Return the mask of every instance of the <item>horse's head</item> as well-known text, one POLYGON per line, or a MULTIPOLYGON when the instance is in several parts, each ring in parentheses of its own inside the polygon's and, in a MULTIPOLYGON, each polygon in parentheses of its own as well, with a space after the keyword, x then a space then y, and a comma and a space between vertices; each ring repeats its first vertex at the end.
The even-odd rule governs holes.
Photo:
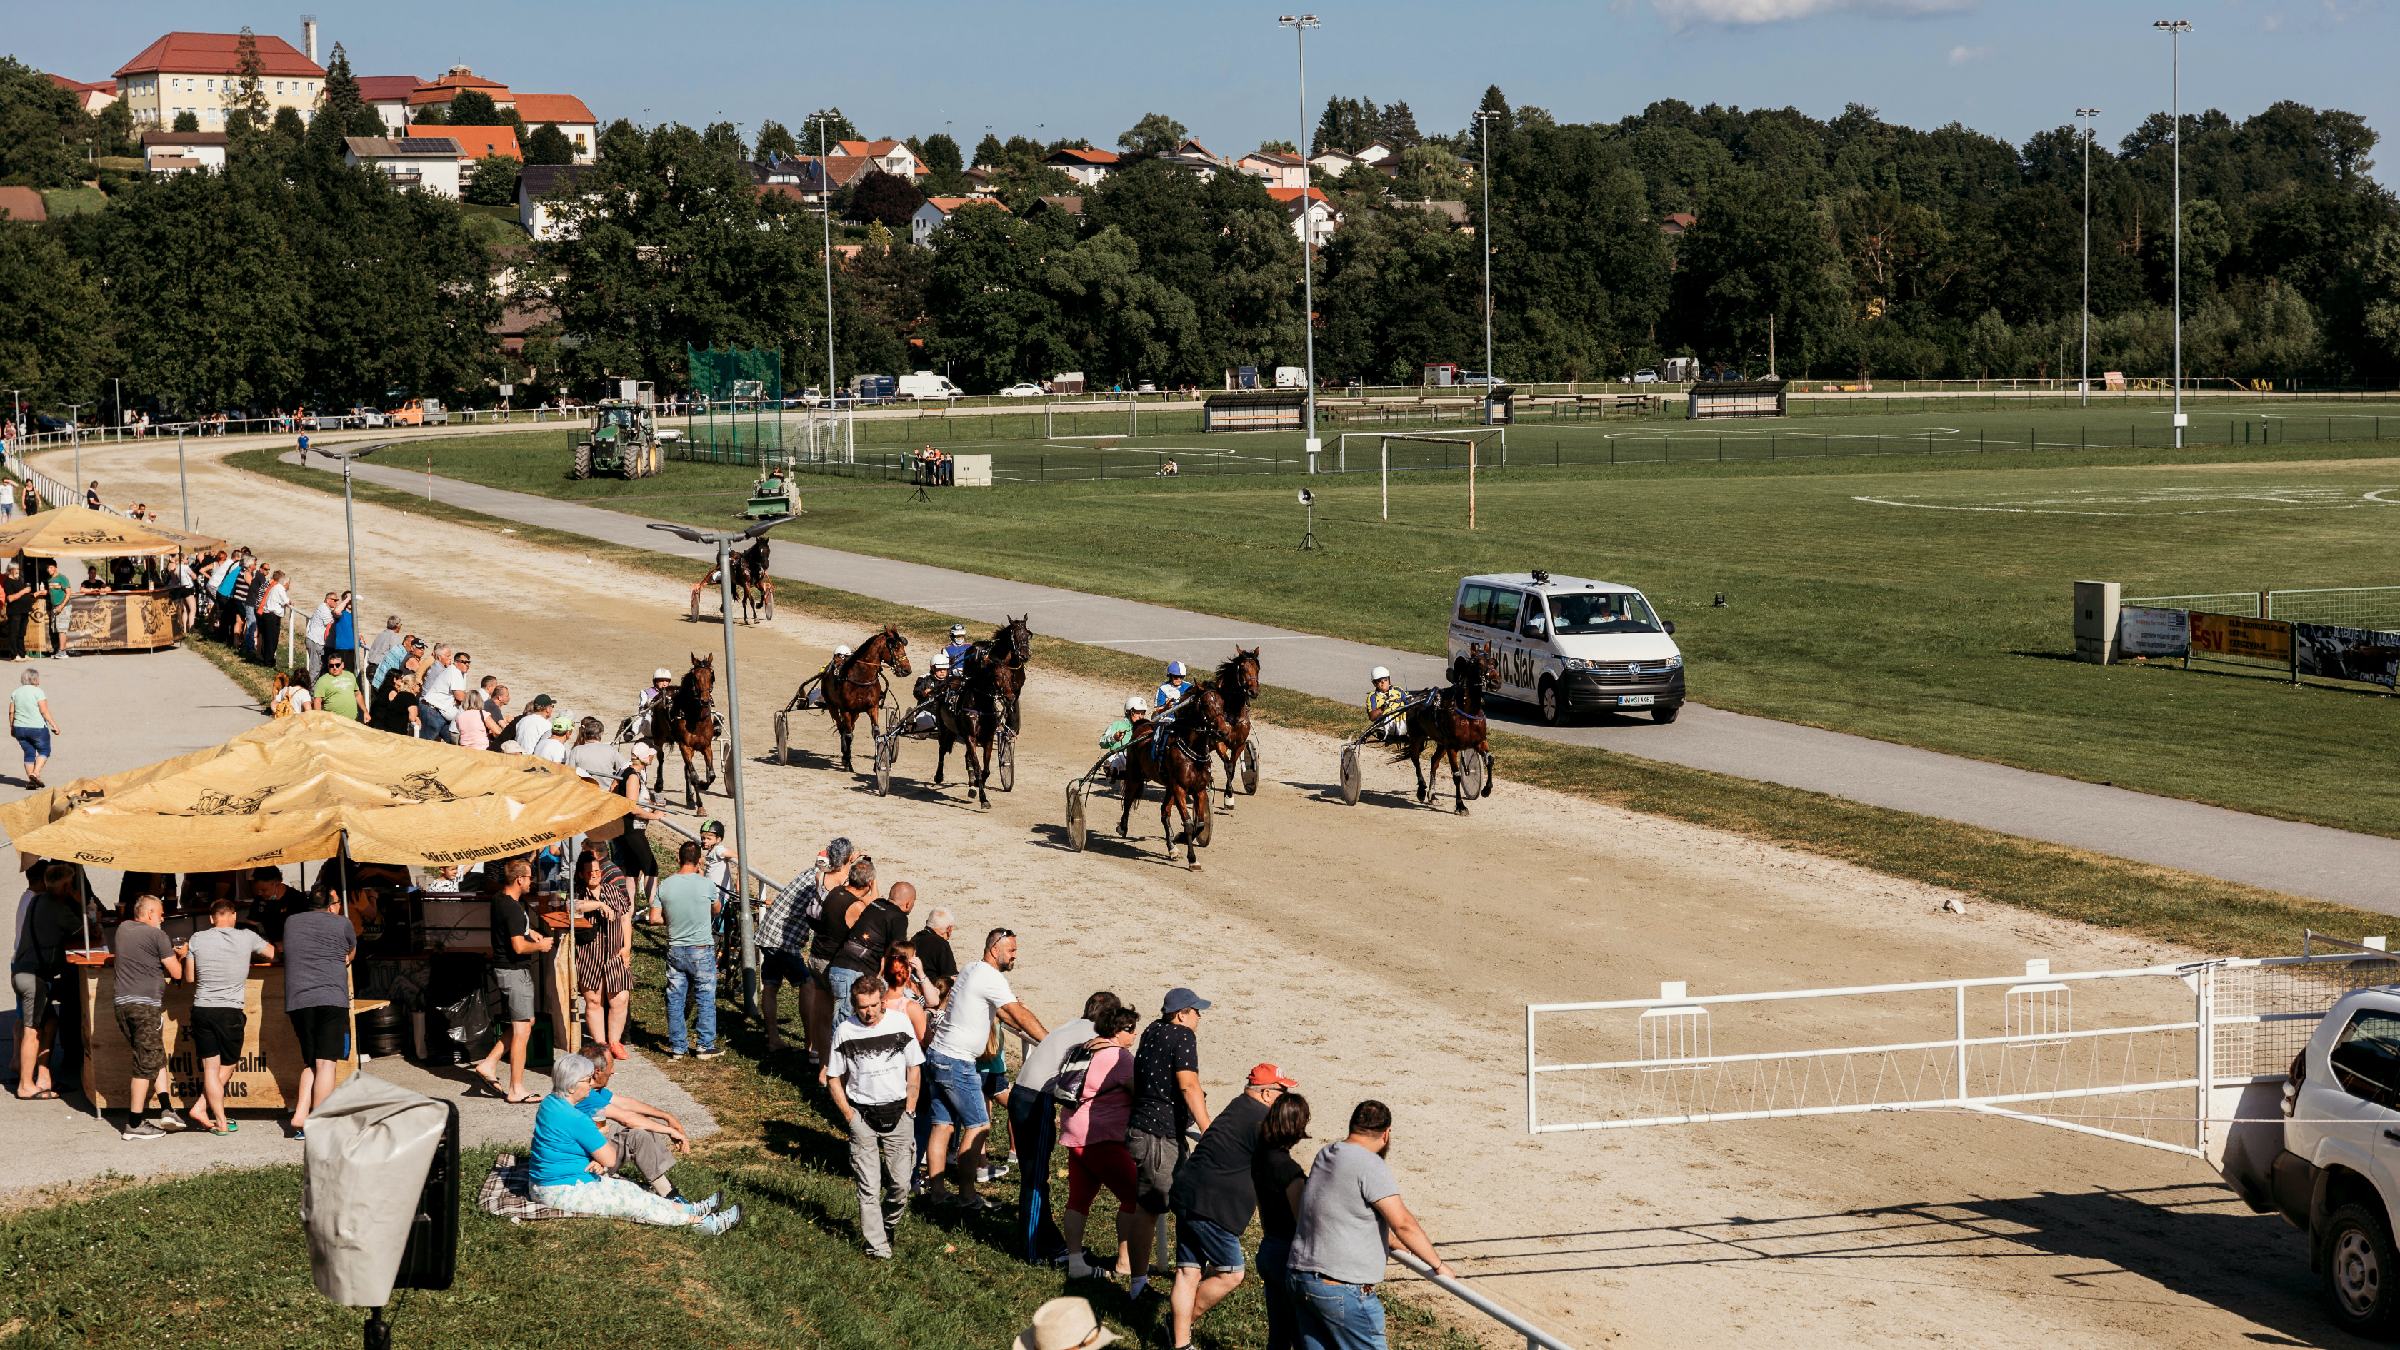
POLYGON ((1451 684, 1464 688, 1472 688, 1479 692, 1488 692, 1498 687, 1500 682, 1497 657, 1493 645, 1486 643, 1475 643, 1452 663, 1451 684))
POLYGON ((1260 686, 1260 648, 1242 649, 1237 646, 1236 653, 1222 673, 1235 676, 1246 695, 1254 697, 1258 694, 1260 686))
POLYGON ((995 646, 1005 648, 1014 664, 1022 665, 1030 659, 1030 615, 1022 617, 1010 617, 1006 625, 995 637, 995 646))
POLYGON ((887 625, 882 631, 869 640, 869 645, 881 643, 883 657, 899 675, 907 676, 913 673, 907 654, 907 639, 895 626, 887 625))
POLYGON ((690 653, 690 666, 681 683, 683 688, 696 694, 703 700, 713 699, 714 673, 713 654, 690 653))

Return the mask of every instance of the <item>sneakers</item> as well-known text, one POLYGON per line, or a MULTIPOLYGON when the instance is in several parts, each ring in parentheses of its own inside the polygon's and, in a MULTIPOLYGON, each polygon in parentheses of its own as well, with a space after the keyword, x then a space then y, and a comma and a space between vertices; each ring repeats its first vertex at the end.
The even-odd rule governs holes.
POLYGON ((192 1128, 190 1122, 170 1108, 159 1111, 153 1122, 157 1129, 165 1133, 180 1133, 192 1128))
POLYGON ((721 1203, 721 1192, 717 1192, 698 1202, 683 1201, 692 1206, 696 1213, 703 1216, 714 1214, 719 1210, 721 1203))
POLYGON ((670 1060, 678 1060, 690 1057, 691 1052, 686 1049, 670 1047, 666 1054, 666 1058, 670 1060))
POLYGON ((700 1220, 695 1226, 704 1236, 719 1236, 737 1225, 741 1217, 741 1207, 737 1205, 708 1215, 700 1220))
POLYGON ((714 1060, 720 1058, 724 1053, 722 1047, 712 1047, 696 1050, 692 1056, 698 1060, 714 1060))
POLYGON ((978 1179, 981 1183, 990 1184, 1004 1179, 1009 1175, 1010 1167, 1005 1163, 984 1166, 979 1169, 978 1179))
POLYGON ((166 1132, 159 1129, 153 1124, 147 1121, 137 1121, 121 1131, 120 1138, 126 1140, 151 1140, 165 1137, 166 1132))
POLYGON ((1067 1278, 1077 1280, 1091 1279, 1101 1277, 1102 1272, 1088 1262, 1080 1251, 1068 1253, 1065 1259, 1067 1278))

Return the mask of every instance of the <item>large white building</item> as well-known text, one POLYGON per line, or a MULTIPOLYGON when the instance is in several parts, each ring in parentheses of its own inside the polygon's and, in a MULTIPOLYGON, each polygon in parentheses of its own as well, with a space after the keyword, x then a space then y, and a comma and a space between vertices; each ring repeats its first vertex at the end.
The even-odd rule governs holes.
MULTIPOLYGON (((114 72, 120 98, 128 105, 138 126, 170 127, 180 114, 192 113, 201 131, 223 131, 227 109, 240 83, 239 34, 176 31, 157 39, 114 72)), ((270 115, 287 106, 307 117, 322 94, 325 71, 315 61, 283 39, 270 34, 256 34, 255 41, 261 68, 259 82, 270 115)))

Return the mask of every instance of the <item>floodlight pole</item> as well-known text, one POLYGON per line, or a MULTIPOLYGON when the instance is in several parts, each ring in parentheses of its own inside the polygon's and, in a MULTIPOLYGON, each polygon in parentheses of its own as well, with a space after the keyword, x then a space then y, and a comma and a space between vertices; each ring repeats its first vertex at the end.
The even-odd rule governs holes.
POLYGON ((738 856, 734 869, 741 954, 741 999, 743 1008, 755 1015, 759 982, 753 908, 749 901, 752 859, 747 839, 738 668, 735 651, 735 614, 730 565, 731 546, 757 537, 790 517, 776 517, 735 533, 705 531, 664 522, 651 522, 649 527, 676 535, 688 541, 714 546, 719 580, 728 695, 728 788, 733 804, 735 848, 738 856))
POLYGON ((835 395, 834 312, 830 234, 831 193, 826 151, 826 117, 818 115, 820 150, 818 169, 819 177, 821 218, 823 223, 823 273, 826 309, 827 359, 827 378, 819 406, 831 407, 835 395))
POLYGON ((76 493, 83 491, 84 480, 80 462, 80 435, 79 412, 81 407, 87 405, 80 403, 71 403, 69 423, 70 434, 74 455, 73 462, 75 467, 73 489, 76 493))
POLYGON ((2173 436, 2175 449, 2183 448, 2186 416, 2183 410, 2183 392, 2181 378, 2181 264, 2180 153, 2181 133, 2180 110, 2180 37, 2192 29, 2188 20, 2158 20, 2153 27, 2169 34, 2171 50, 2171 113, 2173 124, 2173 195, 2175 222, 2173 253, 2173 436))
POLYGON ((1497 110, 1479 108, 1474 112, 1482 137, 1482 163, 1481 170, 1483 205, 1481 244, 1483 255, 1483 309, 1485 348, 1484 425, 1492 425, 1493 387, 1496 381, 1493 353, 1493 310, 1491 292, 1492 225, 1490 201, 1490 168, 1489 125, 1499 114, 1497 110))
POLYGON ((1295 31, 1298 66, 1298 94, 1302 179, 1300 204, 1304 271, 1304 311, 1303 316, 1306 381, 1306 437, 1304 449, 1309 472, 1313 472, 1322 444, 1317 432, 1316 387, 1313 356, 1313 267, 1314 225, 1310 164, 1305 149, 1309 142, 1305 85, 1305 31, 1322 25, 1316 15, 1280 15, 1278 23, 1295 31))
POLYGON ((2090 174, 2091 118, 2100 112, 2097 108, 2080 107, 2075 111, 2084 124, 2082 142, 2083 178, 2083 245, 2082 348, 2079 384, 2081 406, 2088 406, 2089 386, 2088 382, 2090 314, 2090 239, 2091 227, 2090 174))
POLYGON ((185 463, 184 430, 178 429, 177 436, 179 494, 181 499, 182 527, 188 533, 191 526, 189 509, 188 480, 185 463))

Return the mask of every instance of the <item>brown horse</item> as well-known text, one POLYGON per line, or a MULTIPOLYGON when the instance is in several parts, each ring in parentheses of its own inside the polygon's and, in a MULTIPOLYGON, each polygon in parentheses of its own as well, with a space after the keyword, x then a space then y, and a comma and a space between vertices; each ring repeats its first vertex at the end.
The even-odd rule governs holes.
POLYGON ((997 674, 1004 664, 988 643, 973 644, 965 658, 963 672, 957 675, 951 687, 933 700, 937 745, 936 786, 943 785, 946 758, 954 744, 961 748, 971 796, 980 807, 990 807, 987 783, 994 761, 994 746, 1003 717, 997 674))
POLYGON ((1259 692, 1260 650, 1236 648, 1236 653, 1219 667, 1214 675, 1198 687, 1196 694, 1218 732, 1218 749, 1226 770, 1224 810, 1230 812, 1234 807, 1236 770, 1251 733, 1250 706, 1259 692))
POLYGON ((773 588, 769 571, 771 558, 769 537, 761 535, 750 545, 732 552, 729 559, 731 585, 743 610, 745 622, 756 622, 762 617, 770 621, 773 616, 773 588))
POLYGON ((684 768, 686 809, 697 809, 701 797, 712 785, 717 774, 712 753, 718 723, 713 706, 714 668, 712 655, 690 654, 690 667, 675 689, 652 704, 647 740, 657 751, 655 792, 663 793, 666 751, 671 748, 680 752, 684 768), (706 774, 695 783, 694 760, 696 756, 706 774))
POLYGON ((1144 734, 1128 748, 1120 786, 1123 803, 1117 833, 1127 837, 1130 813, 1148 781, 1162 785, 1161 826, 1170 860, 1178 843, 1169 821, 1171 811, 1183 824, 1181 838, 1189 870, 1198 870, 1194 844, 1206 845, 1212 832, 1209 817, 1212 756, 1223 733, 1196 692, 1170 709, 1177 714, 1163 735, 1144 734))
POLYGON ((1478 643, 1452 660, 1448 674, 1448 687, 1429 700, 1409 708, 1402 727, 1403 739, 1393 751, 1393 760, 1408 759, 1417 775, 1417 801, 1428 804, 1434 792, 1425 766, 1419 762, 1429 744, 1433 749, 1431 769, 1437 772, 1446 758, 1450 766, 1456 813, 1466 815, 1460 754, 1471 750, 1484 756, 1485 780, 1480 795, 1489 797, 1493 765, 1488 746, 1484 698, 1500 682, 1496 658, 1490 644, 1478 643))
POLYGON ((987 644, 993 666, 992 672, 1000 708, 1011 732, 1021 731, 1020 699, 1030 655, 1030 615, 1023 617, 1011 617, 1004 626, 997 630, 987 644))
POLYGON ((871 738, 880 739, 884 667, 904 677, 913 673, 907 654, 908 639, 889 624, 861 642, 849 657, 836 657, 813 681, 804 681, 787 706, 786 712, 809 708, 810 683, 818 684, 822 707, 830 713, 839 734, 843 769, 852 770, 853 729, 862 714, 870 721, 871 738))

